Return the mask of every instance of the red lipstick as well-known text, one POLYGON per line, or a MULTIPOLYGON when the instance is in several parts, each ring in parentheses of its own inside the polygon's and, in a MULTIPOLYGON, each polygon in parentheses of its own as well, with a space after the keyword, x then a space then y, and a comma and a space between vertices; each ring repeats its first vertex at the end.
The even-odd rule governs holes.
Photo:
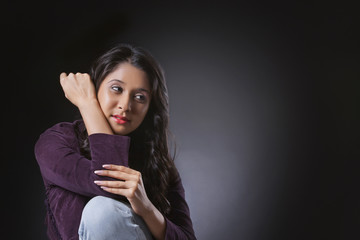
POLYGON ((120 124, 124 124, 130 121, 125 117, 118 115, 112 115, 112 116, 116 123, 120 124))

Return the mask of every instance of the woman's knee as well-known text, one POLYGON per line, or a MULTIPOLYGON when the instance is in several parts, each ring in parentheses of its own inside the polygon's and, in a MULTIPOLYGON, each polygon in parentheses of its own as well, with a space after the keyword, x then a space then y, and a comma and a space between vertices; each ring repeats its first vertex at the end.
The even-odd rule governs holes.
POLYGON ((107 197, 98 196, 93 198, 88 202, 83 210, 79 231, 80 239, 116 239, 116 237, 120 232, 125 239, 151 239, 151 234, 149 234, 148 230, 143 221, 143 220, 132 211, 130 205, 107 197))
POLYGON ((107 222, 115 215, 118 217, 122 216, 131 216, 131 209, 124 204, 118 204, 116 200, 109 198, 100 196, 96 196, 89 201, 84 208, 82 214, 82 221, 84 221, 88 224, 95 225, 93 226, 98 226, 107 222))

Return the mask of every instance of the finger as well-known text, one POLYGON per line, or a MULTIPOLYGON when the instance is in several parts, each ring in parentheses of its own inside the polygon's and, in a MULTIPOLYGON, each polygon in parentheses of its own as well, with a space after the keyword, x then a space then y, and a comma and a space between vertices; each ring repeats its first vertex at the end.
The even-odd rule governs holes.
POLYGON ((113 188, 112 188, 101 186, 101 188, 105 191, 115 194, 120 195, 127 197, 130 195, 131 191, 129 189, 113 188))
POLYGON ((82 73, 78 72, 74 75, 77 79, 82 80, 84 79, 84 75, 82 73))
POLYGON ((97 170, 93 172, 96 174, 102 176, 112 177, 113 178, 127 181, 136 180, 137 180, 137 177, 134 175, 119 171, 107 170, 97 170))
POLYGON ((75 73, 74 75, 71 71, 67 76, 69 78, 75 78, 75 73))
POLYGON ((134 186, 134 183, 130 181, 95 181, 93 182, 99 186, 102 186, 110 188, 119 188, 126 189, 130 188, 134 186))
POLYGON ((67 77, 67 74, 64 72, 63 71, 60 75, 60 80, 61 80, 67 77))
POLYGON ((135 174, 139 173, 139 172, 130 168, 124 166, 111 164, 105 164, 101 166, 105 168, 106 169, 111 170, 115 170, 124 172, 130 174, 135 174))

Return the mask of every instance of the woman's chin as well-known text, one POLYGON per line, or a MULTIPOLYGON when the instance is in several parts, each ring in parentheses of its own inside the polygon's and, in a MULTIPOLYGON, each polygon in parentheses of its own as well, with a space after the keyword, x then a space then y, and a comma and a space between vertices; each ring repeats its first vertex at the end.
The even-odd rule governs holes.
POLYGON ((112 129, 115 135, 120 135, 124 136, 129 134, 133 131, 129 129, 121 126, 120 127, 118 126, 115 127, 112 127, 112 129))

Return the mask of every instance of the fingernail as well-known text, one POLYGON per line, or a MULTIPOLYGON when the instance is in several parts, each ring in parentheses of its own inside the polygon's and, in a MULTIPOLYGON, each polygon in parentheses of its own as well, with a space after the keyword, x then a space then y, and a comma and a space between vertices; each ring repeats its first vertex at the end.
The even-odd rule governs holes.
POLYGON ((107 164, 102 165, 103 168, 111 168, 111 165, 107 164))
POLYGON ((103 186, 99 186, 103 189, 107 189, 107 187, 103 186))
POLYGON ((94 173, 97 174, 101 174, 103 172, 100 170, 95 170, 94 173))
POLYGON ((103 182, 99 181, 96 181, 95 179, 94 183, 98 185, 99 185, 103 182))

